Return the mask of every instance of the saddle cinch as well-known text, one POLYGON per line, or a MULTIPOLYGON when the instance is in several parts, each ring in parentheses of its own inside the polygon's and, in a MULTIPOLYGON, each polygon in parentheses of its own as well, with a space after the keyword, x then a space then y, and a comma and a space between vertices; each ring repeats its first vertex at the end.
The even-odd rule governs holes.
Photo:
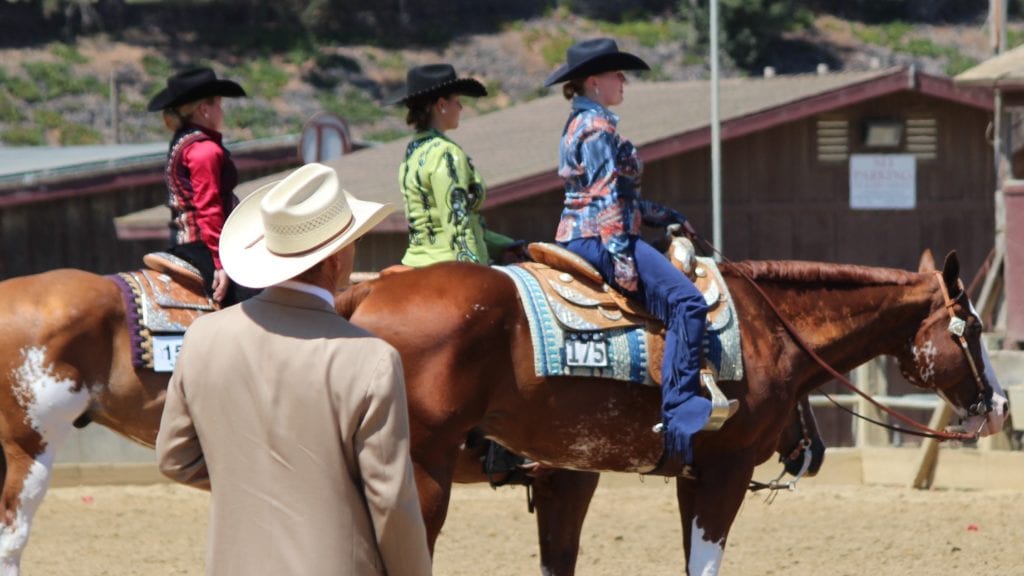
POLYGON ((203 280, 198 270, 187 262, 169 253, 157 252, 144 255, 143 261, 147 268, 131 272, 123 272, 109 277, 121 288, 125 303, 129 332, 131 336, 133 366, 161 372, 171 372, 186 329, 199 315, 216 310, 218 306, 205 294, 203 280))
MULTIPOLYGON (((599 272, 577 255, 554 244, 533 243, 528 248, 534 262, 520 264, 515 267, 528 272, 532 280, 513 270, 506 270, 516 282, 525 303, 529 300, 533 309, 527 311, 535 341, 535 364, 539 375, 583 375, 607 377, 660 386, 664 338, 664 325, 639 305, 605 284, 599 272), (546 322, 542 304, 546 303, 555 322, 546 322)), ((715 376, 726 381, 742 379, 742 365, 738 324, 728 289, 712 259, 696 257, 692 244, 686 238, 675 238, 669 255, 704 295, 709 308, 700 383, 712 402, 712 413, 705 430, 717 430, 731 414, 729 400, 718 387, 715 376)))

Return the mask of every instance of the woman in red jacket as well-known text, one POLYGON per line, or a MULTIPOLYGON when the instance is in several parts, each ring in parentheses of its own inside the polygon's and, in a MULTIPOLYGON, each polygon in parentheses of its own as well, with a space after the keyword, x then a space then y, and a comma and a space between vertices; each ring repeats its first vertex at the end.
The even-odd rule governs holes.
POLYGON ((167 80, 167 87, 150 100, 149 111, 162 111, 164 123, 173 132, 164 173, 168 191, 168 205, 172 211, 171 230, 171 253, 193 264, 201 272, 208 294, 224 307, 245 298, 244 289, 233 285, 221 265, 218 246, 222 229, 228 215, 237 203, 233 191, 238 181, 238 173, 228 151, 223 145, 221 132, 223 121, 222 97, 243 97, 247 94, 238 83, 217 78, 212 68, 198 68, 175 74, 167 80))

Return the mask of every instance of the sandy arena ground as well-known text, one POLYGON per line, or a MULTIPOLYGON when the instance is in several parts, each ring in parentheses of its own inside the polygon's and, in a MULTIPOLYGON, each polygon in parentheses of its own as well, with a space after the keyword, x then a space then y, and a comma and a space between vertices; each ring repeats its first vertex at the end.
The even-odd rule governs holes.
MULTIPOLYGON (((730 538, 722 572, 727 575, 938 576, 1024 575, 1024 479, 1021 491, 911 490, 895 487, 813 484, 814 480, 802 482, 795 492, 783 492, 769 505, 762 494, 748 496, 730 538)), ((202 574, 208 497, 201 492, 168 484, 146 486, 89 486, 51 489, 39 512, 22 565, 25 576, 64 575, 138 576, 202 574)), ((585 526, 578 570, 580 576, 681 575, 681 538, 672 485, 651 477, 642 481, 635 475, 604 475, 585 526)), ((434 573, 449 576, 539 575, 534 518, 527 513, 524 490, 505 488, 494 491, 484 485, 456 486, 448 521, 439 541, 434 573)))

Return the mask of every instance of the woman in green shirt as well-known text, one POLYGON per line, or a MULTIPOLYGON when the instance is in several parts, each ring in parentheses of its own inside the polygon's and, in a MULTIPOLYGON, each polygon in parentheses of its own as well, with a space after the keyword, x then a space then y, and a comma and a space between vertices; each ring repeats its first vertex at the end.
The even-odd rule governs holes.
MULTIPOLYGON (((473 78, 458 78, 450 64, 433 64, 413 68, 408 71, 406 93, 391 102, 404 104, 408 110, 405 122, 417 130, 409 144, 399 170, 399 184, 402 190, 409 227, 409 245, 402 260, 403 265, 417 267, 448 261, 463 261, 483 264, 508 263, 525 259, 524 243, 486 229, 479 211, 484 202, 486 192, 484 183, 462 148, 445 135, 458 127, 462 108, 460 96, 479 97, 487 95, 485 87, 473 78)), ((478 443, 475 449, 483 453, 483 468, 493 486, 509 484, 529 484, 533 481, 528 475, 537 465, 508 451, 495 442, 479 438, 471 431, 468 443, 478 443)))
POLYGON ((402 261, 404 265, 418 267, 444 261, 462 261, 486 264, 508 261, 508 252, 521 249, 522 243, 486 229, 480 211, 486 195, 485 185, 462 148, 445 135, 458 127, 462 108, 460 96, 481 97, 487 94, 485 87, 473 78, 458 78, 450 64, 433 64, 413 68, 408 71, 406 93, 394 101, 403 104, 408 108, 406 122, 417 130, 406 150, 405 158, 399 169, 399 184, 403 193, 407 218, 409 222, 409 245, 402 261))

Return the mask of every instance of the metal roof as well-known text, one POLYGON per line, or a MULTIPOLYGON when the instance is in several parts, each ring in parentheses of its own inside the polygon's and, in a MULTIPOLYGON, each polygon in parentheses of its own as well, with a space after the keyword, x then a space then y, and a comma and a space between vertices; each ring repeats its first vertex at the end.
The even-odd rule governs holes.
POLYGON ((987 60, 957 75, 954 80, 958 85, 981 86, 997 88, 1024 88, 1024 44, 987 60))
MULTIPOLYGON (((894 92, 916 90, 974 106, 992 108, 987 92, 956 89, 948 79, 918 73, 912 68, 896 68, 858 72, 731 79, 720 82, 720 105, 724 140, 894 92)), ((488 207, 558 187, 557 166, 559 140, 570 106, 561 95, 552 95, 478 117, 464 119, 460 127, 448 135, 465 149, 488 186, 488 207)), ((621 116, 620 129, 639 149, 646 162, 707 144, 709 140, 710 92, 709 81, 633 83, 626 87, 626 101, 614 111, 621 116)), ((326 163, 337 170, 343 187, 361 199, 402 204, 397 173, 408 141, 403 140, 361 150, 326 163)), ((117 218, 118 231, 146 227, 165 230, 170 213, 157 209, 117 218)), ((243 183, 235 191, 241 198, 262 185, 285 177, 287 171, 243 183)), ((400 212, 389 217, 376 231, 405 230, 405 218, 400 212)))
MULTIPOLYGON (((168 146, 167 142, 140 144, 102 145, 55 147, 0 147, 0 191, 44 183, 51 185, 66 181, 150 166, 159 167, 165 162, 168 146)), ((298 135, 286 135, 277 137, 256 140, 225 143, 226 147, 234 153, 297 145, 298 135)))
POLYGON ((125 145, 104 145, 53 147, 0 147, 0 180, 8 181, 29 179, 33 174, 80 171, 92 166, 101 165, 105 167, 130 159, 143 161, 151 157, 160 160, 166 157, 168 143, 164 142, 156 143, 125 145))

